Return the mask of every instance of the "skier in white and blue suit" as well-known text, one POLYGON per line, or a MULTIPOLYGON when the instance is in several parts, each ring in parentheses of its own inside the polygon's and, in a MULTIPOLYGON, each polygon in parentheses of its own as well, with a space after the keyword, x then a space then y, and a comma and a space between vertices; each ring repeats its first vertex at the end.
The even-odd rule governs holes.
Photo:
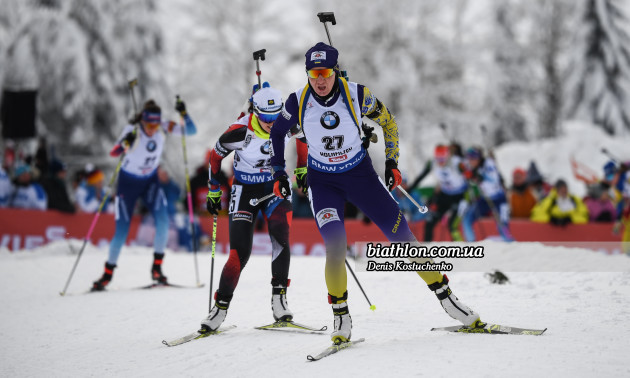
POLYGON ((142 198, 144 204, 151 212, 155 220, 154 261, 151 270, 152 279, 160 284, 167 284, 167 279, 162 273, 161 267, 167 242, 169 221, 166 197, 160 185, 157 172, 167 135, 172 133, 180 136, 182 131, 189 135, 196 134, 196 127, 186 110, 185 104, 178 99, 175 108, 180 114, 183 120, 183 125, 172 121, 162 120, 160 107, 152 100, 146 102, 141 113, 128 125, 124 128, 120 138, 110 152, 110 156, 118 156, 125 152, 119 175, 115 200, 115 210, 116 228, 114 236, 110 242, 109 255, 103 276, 93 284, 92 291, 102 291, 111 280, 123 245, 127 237, 137 198, 142 198), (136 130, 135 123, 140 125, 136 130))
MULTIPOLYGON (((347 81, 341 77, 337 63, 338 51, 333 47, 320 42, 306 52, 306 65, 308 84, 303 88, 289 95, 284 108, 271 130, 272 148, 271 164, 274 172, 274 192, 281 197, 288 198, 291 194, 284 161, 285 136, 297 123, 302 127, 303 139, 308 145, 307 174, 305 179, 298 176, 298 186, 309 188, 309 197, 317 225, 326 245, 326 257, 325 276, 328 292, 328 297, 333 309, 335 330, 332 334, 333 343, 350 341, 352 325, 347 303, 347 277, 345 265, 345 257, 347 244, 344 223, 344 202, 349 201, 363 211, 381 230, 390 241, 407 242, 417 242, 397 204, 389 192, 401 183, 401 175, 397 167, 399 152, 398 127, 388 109, 365 86, 347 81), (387 187, 373 169, 371 160, 362 143, 360 126, 363 115, 382 126, 385 142, 386 166, 385 175, 387 187)), ((480 316, 464 305, 451 293, 446 276, 435 272, 417 272, 436 294, 448 314, 466 325, 478 325, 480 316)))

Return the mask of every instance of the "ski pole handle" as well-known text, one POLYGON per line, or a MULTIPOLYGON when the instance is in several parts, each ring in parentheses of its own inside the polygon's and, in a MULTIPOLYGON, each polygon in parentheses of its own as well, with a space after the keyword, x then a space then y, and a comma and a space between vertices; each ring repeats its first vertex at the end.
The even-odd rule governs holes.
POLYGON ((420 205, 413 197, 408 194, 408 192, 399 185, 397 187, 413 204, 418 208, 419 212, 424 213, 428 212, 428 208, 429 207, 420 205))
POLYGON ((263 202, 266 200, 275 196, 275 195, 273 192, 269 194, 258 199, 254 198, 249 201, 250 205, 255 206, 259 203, 263 202))

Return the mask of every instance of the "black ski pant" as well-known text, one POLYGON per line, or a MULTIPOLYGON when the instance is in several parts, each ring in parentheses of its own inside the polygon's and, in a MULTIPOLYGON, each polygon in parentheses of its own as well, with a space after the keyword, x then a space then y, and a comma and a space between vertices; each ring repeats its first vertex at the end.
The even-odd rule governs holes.
POLYGON ((248 262, 252 249, 254 228, 258 212, 262 212, 268 224, 268 230, 272 246, 272 259, 271 268, 272 284, 277 285, 287 286, 290 261, 289 232, 292 216, 292 206, 290 201, 281 199, 275 196, 255 206, 250 205, 250 199, 260 198, 272 192, 270 190, 260 190, 261 185, 257 184, 251 185, 241 185, 235 184, 232 188, 230 204, 229 226, 230 244, 230 254, 222 272, 217 293, 217 298, 230 301, 237 285, 242 271, 248 262))

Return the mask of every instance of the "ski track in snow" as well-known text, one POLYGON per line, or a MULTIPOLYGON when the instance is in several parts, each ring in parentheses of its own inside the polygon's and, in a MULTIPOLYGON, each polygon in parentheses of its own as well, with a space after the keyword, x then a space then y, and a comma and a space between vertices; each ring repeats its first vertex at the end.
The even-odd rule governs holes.
MULTIPOLYGON (((12 253, 0 249, 0 290, 3 304, 0 308, 0 377, 45 376, 135 376, 320 377, 340 369, 344 375, 368 377, 387 376, 499 376, 520 377, 543 376, 565 377, 630 376, 626 350, 630 333, 630 258, 574 249, 559 252, 551 247, 536 246, 536 265, 543 260, 558 266, 569 257, 572 264, 614 264, 616 272, 525 272, 522 259, 513 259, 508 253, 496 258, 493 265, 508 274, 511 284, 491 285, 481 272, 451 272, 449 276, 454 294, 481 314, 483 320, 506 325, 548 329, 544 336, 466 335, 429 331, 433 327, 458 324, 444 313, 436 299, 416 274, 407 272, 356 272, 376 310, 372 312, 350 274, 348 280, 354 338, 366 337, 366 342, 317 362, 306 362, 306 355, 319 352, 329 344, 329 332, 319 335, 253 330, 255 326, 273 322, 270 306, 270 256, 252 256, 242 275, 224 325, 235 324, 237 328, 227 333, 169 348, 160 341, 174 339, 196 330, 208 310, 210 254, 198 254, 201 281, 207 285, 200 289, 176 289, 128 290, 149 283, 152 249, 140 247, 124 248, 109 292, 83 294, 101 274, 107 252, 89 245, 82 257, 66 297, 59 296, 75 260, 66 242, 57 242, 35 250, 12 253)), ((324 259, 320 257, 294 257, 291 264, 292 284, 287 294, 296 321, 318 327, 326 325, 332 330, 332 316, 324 280, 324 259)), ((173 283, 195 285, 193 254, 167 253, 163 270, 173 283)), ((216 256, 214 291, 227 256, 216 256)), ((531 245, 512 243, 509 248, 522 253, 532 249, 531 245)))

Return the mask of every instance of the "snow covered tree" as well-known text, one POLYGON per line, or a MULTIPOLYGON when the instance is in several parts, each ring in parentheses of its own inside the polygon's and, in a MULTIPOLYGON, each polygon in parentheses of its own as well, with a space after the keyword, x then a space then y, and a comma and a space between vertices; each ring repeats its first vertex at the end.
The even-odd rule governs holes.
POLYGON ((0 28, 9 28, 4 34, 5 48, 0 48, 3 63, 2 88, 38 90, 38 131, 67 156, 83 156, 86 160, 111 164, 105 153, 109 148, 131 112, 131 104, 127 88, 127 80, 136 76, 141 81, 141 98, 146 98, 148 92, 158 100, 165 99, 167 91, 161 65, 161 26, 154 24, 155 8, 153 1, 114 0, 106 2, 97 2, 77 0, 61 1, 41 0, 19 5, 10 0, 9 12, 18 17, 0 18, 0 28))
POLYGON ((533 3, 532 14, 533 22, 532 51, 537 59, 541 74, 537 81, 536 88, 537 94, 536 109, 538 116, 538 136, 542 138, 554 137, 558 135, 563 116, 564 90, 566 71, 566 65, 563 61, 568 49, 573 25, 570 21, 576 7, 574 2, 570 0, 539 0, 533 3))
MULTIPOLYGON (((434 2, 422 2, 406 0, 389 4, 385 7, 364 7, 361 2, 342 2, 335 13, 338 23, 333 30, 333 41, 341 53, 340 62, 348 71, 350 79, 366 85, 386 104, 396 117, 400 132, 402 155, 401 166, 414 171, 419 170, 424 160, 430 157, 432 148, 418 148, 433 134, 442 135, 438 123, 445 122, 452 126, 468 127, 471 118, 470 111, 471 89, 465 78, 468 51, 456 34, 449 31, 461 5, 454 9, 451 5, 434 2), (352 17, 361 8, 361 17, 352 17)), ((375 166, 381 166, 380 155, 374 154, 375 166)), ((325 35, 322 29, 321 34, 324 41, 325 35)))
POLYGON ((619 1, 613 0, 588 0, 584 5, 581 23, 572 61, 572 80, 570 88, 571 103, 569 109, 570 116, 591 121, 600 126, 611 135, 630 131, 630 36, 623 28, 628 19, 624 14, 619 1))
POLYGON ((491 82, 490 97, 491 124, 492 138, 491 144, 499 144, 512 140, 527 140, 527 114, 532 93, 531 83, 534 76, 531 66, 531 62, 527 42, 521 39, 518 30, 525 18, 523 16, 524 10, 517 1, 499 1, 495 3, 494 13, 493 42, 493 62, 492 73, 489 78, 491 82))

